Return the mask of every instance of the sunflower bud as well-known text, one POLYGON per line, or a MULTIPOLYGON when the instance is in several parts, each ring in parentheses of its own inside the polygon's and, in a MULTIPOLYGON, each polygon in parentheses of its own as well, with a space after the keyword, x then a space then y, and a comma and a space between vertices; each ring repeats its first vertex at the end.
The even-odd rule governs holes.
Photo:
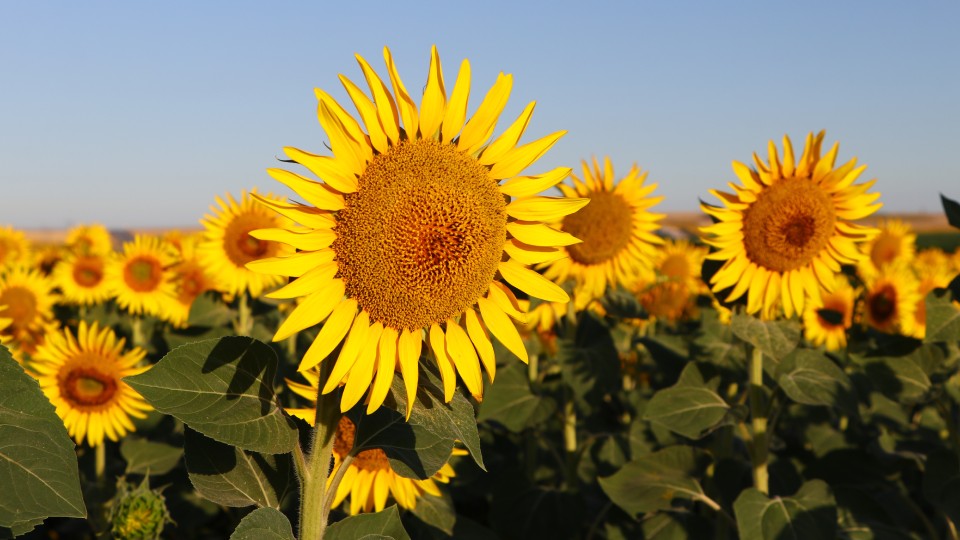
POLYGON ((134 489, 122 479, 118 483, 118 490, 111 513, 112 533, 117 540, 155 540, 159 538, 165 524, 170 521, 164 498, 158 491, 149 489, 149 479, 145 478, 142 484, 134 489))

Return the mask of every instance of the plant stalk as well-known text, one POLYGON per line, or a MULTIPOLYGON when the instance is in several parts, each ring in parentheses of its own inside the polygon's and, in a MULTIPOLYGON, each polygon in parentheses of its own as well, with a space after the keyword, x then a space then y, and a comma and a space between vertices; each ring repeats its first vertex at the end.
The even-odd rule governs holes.
POLYGON ((749 368, 750 386, 750 396, 752 419, 754 450, 752 454, 754 487, 765 494, 769 494, 767 460, 768 455, 767 428, 767 419, 764 405, 763 384, 763 366, 762 351, 756 347, 752 348, 749 368))
POLYGON ((576 429, 576 412, 573 393, 571 389, 565 388, 564 419, 563 433, 564 437, 567 471, 567 487, 569 491, 578 491, 578 449, 576 429))
POLYGON ((238 320, 236 326, 236 331, 238 335, 245 336, 250 336, 252 324, 251 309, 249 305, 248 293, 245 291, 239 295, 238 316, 238 320))
MULTIPOLYGON (((535 480, 535 475, 537 467, 537 460, 539 449, 539 444, 533 427, 528 427, 525 431, 525 467, 528 479, 532 482, 535 480)), ((538 355, 534 354, 529 356, 528 365, 528 381, 532 392, 535 389, 539 378, 538 367, 538 355)))
POLYGON ((142 328, 142 317, 139 315, 134 315, 131 322, 132 330, 132 345, 135 347, 144 347, 145 343, 142 328))
MULTIPOLYGON (((326 492, 326 486, 331 467, 332 453, 337 427, 341 417, 337 391, 324 395, 318 391, 316 410, 316 417, 311 451, 306 466, 306 473, 301 484, 300 531, 299 540, 322 540, 327 523, 327 515, 324 509, 324 499, 326 492)), ((332 369, 333 360, 327 360, 321 363, 321 370, 318 388, 323 388, 332 369)), ((330 489, 334 491, 338 488, 332 484, 330 489)))
POLYGON ((102 488, 105 482, 106 448, 106 442, 104 441, 95 447, 95 470, 97 485, 102 488))

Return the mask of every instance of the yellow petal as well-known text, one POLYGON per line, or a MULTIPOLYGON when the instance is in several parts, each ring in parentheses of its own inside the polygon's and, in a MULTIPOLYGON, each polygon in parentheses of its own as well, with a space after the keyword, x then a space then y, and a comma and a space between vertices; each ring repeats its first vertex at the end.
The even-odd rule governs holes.
POLYGON ((784 272, 781 277, 781 291, 780 296, 784 312, 784 316, 789 319, 793 316, 794 310, 792 299, 791 287, 790 282, 791 276, 791 272, 784 272))
POLYGON ((373 379, 375 361, 379 347, 379 341, 384 328, 381 322, 375 322, 369 329, 365 344, 358 356, 357 360, 351 370, 343 391, 340 404, 341 412, 346 412, 356 405, 367 391, 373 379))
POLYGON ((297 277, 302 276, 314 268, 332 261, 337 254, 331 249, 326 249, 313 252, 300 252, 287 257, 275 257, 262 259, 248 263, 245 268, 258 273, 297 277))
POLYGON ((464 59, 461 65, 454 89, 447 104, 442 123, 441 133, 443 142, 450 142, 454 140, 460 132, 464 125, 469 97, 470 92, 471 74, 470 66, 468 60, 464 59))
POLYGON ((291 188, 310 203, 319 208, 325 210, 337 211, 344 208, 343 196, 329 186, 282 169, 272 168, 266 170, 270 176, 291 188))
POLYGON ((367 414, 371 414, 381 406, 390 388, 397 365, 397 354, 398 332, 395 328, 384 327, 379 342, 379 350, 377 358, 376 373, 373 387, 371 391, 367 410, 367 414))
POLYGON ((491 383, 495 380, 496 365, 494 351, 488 335, 482 323, 474 310, 468 308, 465 312, 466 330, 479 356, 481 361, 489 374, 491 383))
POLYGON ((748 293, 747 313, 752 314, 762 310, 764 296, 770 281, 771 272, 759 266, 753 277, 748 293))
POLYGON ((427 82, 421 102, 420 113, 420 128, 423 138, 430 138, 434 136, 442 124, 446 106, 446 93, 444 84, 441 64, 436 46, 434 45, 431 50, 431 62, 427 82))
POLYGON ((488 146, 478 160, 481 165, 493 165, 515 148, 519 141, 527 126, 536 104, 535 100, 527 106, 516 121, 502 134, 488 146))
POLYGON ((316 267, 301 277, 291 282, 282 288, 265 295, 267 298, 284 299, 294 298, 307 295, 315 292, 325 287, 334 277, 338 270, 338 262, 332 261, 316 267))
POLYGON ((473 346, 464 330, 452 320, 448 320, 446 327, 446 348, 452 358, 460 375, 471 394, 478 399, 482 399, 483 386, 480 369, 480 364, 473 346))
POLYGON ((274 341, 280 341, 304 329, 317 324, 324 320, 342 300, 345 289, 345 285, 342 279, 328 279, 327 284, 315 292, 311 294, 291 313, 280 327, 274 337, 274 341))
POLYGON ((804 291, 804 281, 803 277, 797 269, 790 272, 790 291, 792 304, 798 315, 802 316, 805 298, 804 291))
POLYGON ((367 342, 367 338, 370 328, 369 313, 362 309, 354 321, 343 347, 331 373, 321 393, 326 394, 337 388, 354 365, 360 352, 367 342))
POLYGON ((764 299, 763 308, 768 312, 772 309, 780 295, 781 289, 781 274, 778 272, 770 272, 771 274, 764 299))
MULTIPOLYGON (((367 136, 360 127, 359 123, 335 100, 328 94, 322 90, 315 88, 315 92, 319 101, 326 104, 329 109, 334 113, 341 123, 350 139, 358 146, 358 150, 365 161, 372 159, 372 151, 369 146, 367 136)), ((320 110, 318 105, 318 117, 320 114, 320 110)))
POLYGON ((784 158, 782 166, 782 173, 785 178, 793 177, 795 169, 794 151, 790 139, 785 134, 783 139, 784 149, 784 158))
POLYGON ((357 178, 339 163, 335 158, 328 156, 322 156, 303 151, 292 147, 284 147, 284 153, 293 160, 307 168, 336 190, 342 193, 351 193, 356 191, 358 186, 357 178))
POLYGON ((516 239, 527 244, 544 247, 565 246, 581 243, 582 241, 570 234, 560 231, 542 223, 534 222, 515 221, 510 222, 506 225, 507 231, 516 239))
POLYGON ((389 487, 389 475, 393 474, 392 471, 386 469, 382 469, 378 471, 373 484, 373 493, 375 504, 375 512, 381 512, 384 508, 390 492, 389 487))
POLYGON ((466 154, 471 155, 480 149, 493 132, 499 116, 507 102, 512 88, 513 76, 500 74, 497 81, 488 93, 472 118, 464 127, 458 142, 458 148, 466 154))
POLYGON ((547 136, 509 151, 491 167, 490 174, 492 178, 497 179, 509 178, 517 175, 537 160, 555 144, 567 131, 559 131, 547 136))
POLYGON ((753 283, 753 277, 759 267, 755 263, 750 262, 744 271, 739 281, 731 292, 727 297, 725 301, 728 302, 733 302, 746 293, 753 283))
POLYGON ((569 297, 565 291, 557 285, 537 273, 511 261, 499 262, 498 269, 505 280, 522 291, 532 296, 551 302, 569 302, 569 297))
POLYGON ((361 148, 362 143, 351 138, 340 118, 330 109, 325 101, 321 101, 319 105, 319 116, 321 125, 330 140, 332 150, 340 163, 353 174, 359 176, 364 171, 366 159, 361 148))
POLYGON ((744 187, 755 193, 759 193, 762 189, 762 185, 756 173, 751 170, 744 164, 737 161, 733 161, 732 164, 734 172, 741 181, 744 187))
POLYGON ((419 370, 419 360, 422 344, 421 333, 419 329, 412 331, 408 329, 404 329, 399 338, 398 350, 399 360, 407 395, 406 420, 409 420, 415 401, 418 382, 419 370))
POLYGON ((299 204, 292 204, 276 201, 262 197, 255 193, 250 194, 258 202, 295 222, 307 227, 317 229, 330 229, 336 225, 336 221, 331 212, 299 204))
POLYGON ((387 152, 389 148, 388 138, 381 124, 380 117, 374 104, 366 94, 357 86, 345 76, 341 75, 339 77, 343 85, 354 103, 369 134, 372 146, 381 154, 387 152))
POLYGON ((514 198, 525 197, 535 195, 558 184, 569 175, 572 169, 565 167, 559 167, 551 171, 540 175, 530 176, 521 176, 512 178, 506 182, 501 187, 501 192, 514 198))
POLYGON ((279 228, 272 228, 268 229, 260 229, 249 232, 250 236, 259 240, 279 242, 287 244, 304 251, 316 251, 329 247, 336 238, 336 234, 333 230, 327 229, 318 229, 302 231, 295 231, 279 228))
POLYGON ((317 365, 329 355, 340 343, 346 335, 355 319, 357 304, 355 299, 351 298, 341 302, 333 311, 305 354, 297 371, 305 371, 317 365))
POLYGON ((563 197, 532 196, 515 199, 507 205, 506 210, 507 214, 520 220, 531 221, 556 221, 567 215, 573 214, 591 202, 589 198, 580 198, 576 199, 563 197))
POLYGON ((416 105, 409 96, 396 69, 392 56, 388 48, 384 46, 384 56, 388 71, 396 98, 400 116, 402 119, 407 138, 411 140, 417 139, 417 132, 419 128, 419 118, 416 105))
POLYGON ((394 144, 399 138, 399 117, 396 104, 387 87, 368 63, 359 55, 355 55, 360 65, 372 94, 377 107, 378 115, 385 134, 394 144))
POLYGON ((445 338, 443 331, 438 324, 433 324, 430 329, 429 334, 430 344, 437 362, 444 388, 444 395, 445 402, 449 403, 452 399, 456 384, 456 374, 452 359, 446 351, 445 338))
POLYGON ((514 260, 524 265, 538 264, 551 262, 568 257, 567 252, 552 248, 532 245, 523 243, 516 239, 510 239, 503 246, 504 251, 514 260))

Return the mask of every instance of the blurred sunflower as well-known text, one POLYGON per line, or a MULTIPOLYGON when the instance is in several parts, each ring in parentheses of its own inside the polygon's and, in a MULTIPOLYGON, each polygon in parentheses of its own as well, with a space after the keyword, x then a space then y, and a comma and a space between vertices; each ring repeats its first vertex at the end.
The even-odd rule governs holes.
POLYGON ((708 236, 703 241, 718 249, 705 258, 726 262, 710 280, 714 293, 733 286, 725 301, 732 302, 747 293, 747 313, 770 310, 779 299, 786 317, 803 312, 806 298, 816 300, 823 290, 830 292, 835 288, 835 276, 843 264, 854 264, 865 257, 855 246, 877 234, 877 229, 860 226, 850 222, 870 215, 883 205, 873 203, 880 195, 865 193, 876 181, 853 185, 866 166, 856 167, 856 158, 834 169, 838 143, 824 157, 820 155, 824 132, 815 136, 808 134, 803 155, 796 161, 789 137, 784 136, 784 155, 781 163, 776 146, 770 140, 768 165, 754 154, 755 171, 738 162, 733 162, 733 170, 744 186, 731 185, 736 194, 710 190, 727 208, 701 203, 701 209, 719 221, 700 230, 708 236))
POLYGON ((952 264, 949 257, 941 248, 933 247, 925 249, 919 251, 913 261, 914 268, 919 272, 923 272, 927 274, 935 274, 941 272, 950 272, 952 264))
POLYGON ((173 274, 169 269, 176 261, 176 254, 172 246, 155 237, 136 235, 134 241, 124 243, 123 252, 116 255, 106 267, 106 278, 111 296, 115 296, 118 305, 132 314, 162 315, 168 303, 168 298, 174 294, 173 274))
POLYGON ((874 273, 884 266, 897 262, 908 263, 912 261, 916 252, 915 242, 917 237, 910 224, 898 219, 891 219, 887 220, 878 220, 879 234, 860 244, 859 249, 865 256, 858 266, 862 275, 874 273))
POLYGON ((663 245, 658 247, 653 262, 656 273, 666 279, 687 284, 692 290, 706 293, 707 289, 701 279, 701 268, 709 248, 694 245, 687 240, 683 239, 679 240, 665 239, 663 245))
POLYGON ((686 282, 662 280, 652 282, 640 288, 637 294, 637 299, 651 318, 664 319, 671 323, 683 317, 689 308, 690 300, 695 297, 690 285, 686 282))
MULTIPOLYGON (((53 284, 49 279, 41 275, 38 270, 19 265, 8 268, 5 274, 0 274, 0 306, 5 306, 0 311, 0 318, 6 318, 12 321, 6 328, 0 329, 0 335, 6 336, 19 353, 33 354, 38 344, 42 343, 44 334, 50 329, 56 327, 53 318, 52 308, 57 299, 53 292, 53 284)), ((17 356, 18 360, 22 362, 22 357, 17 356)))
POLYGON ((568 301, 567 293, 526 266, 556 259, 563 254, 552 247, 574 239, 543 224, 581 209, 588 200, 533 196, 561 181, 570 171, 563 167, 538 176, 516 176, 551 147, 566 132, 558 132, 517 148, 535 106, 533 102, 500 137, 487 144, 512 88, 512 75, 500 75, 473 117, 465 123, 470 81, 470 63, 463 61, 454 90, 448 99, 435 46, 419 112, 398 76, 389 49, 384 48, 393 94, 364 59, 357 57, 373 96, 373 101, 346 77, 340 77, 367 130, 327 94, 318 89, 320 123, 330 139, 334 157, 320 156, 290 147, 283 149, 290 158, 325 180, 324 184, 278 168, 267 171, 315 206, 284 204, 256 196, 264 205, 308 227, 304 230, 268 229, 251 233, 257 239, 283 242, 302 250, 295 255, 248 263, 250 270, 299 278, 269 297, 278 298, 308 297, 288 317, 273 338, 278 341, 327 319, 298 369, 313 368, 347 338, 323 391, 327 394, 347 379, 341 405, 345 411, 359 401, 372 382, 369 411, 383 403, 394 370, 399 365, 412 404, 417 387, 419 358, 426 335, 437 359, 447 401, 452 399, 458 371, 472 395, 482 398, 481 361, 493 380, 496 368, 489 332, 525 362, 527 355, 517 330, 508 318, 525 319, 514 296, 500 279, 535 297, 550 301, 568 301))
POLYGON ((634 281, 641 269, 649 267, 656 255, 655 245, 661 244, 662 240, 653 234, 664 215, 650 213, 648 209, 663 200, 663 196, 647 197, 656 189, 657 184, 644 185, 647 175, 634 165, 625 178, 614 186, 614 172, 609 158, 605 156, 603 172, 594 157, 592 172, 586 160, 582 162, 584 181, 571 174, 574 187, 557 184, 565 196, 572 199, 587 198, 591 203, 576 212, 566 216, 558 224, 560 229, 569 234, 562 250, 569 256, 540 266, 548 267, 543 276, 560 283, 570 279, 575 279, 574 299, 577 309, 584 309, 589 302, 603 295, 607 286, 628 285, 634 281))
POLYGON ((837 278, 835 290, 828 293, 822 293, 820 299, 812 299, 806 305, 803 315, 804 337, 816 346, 826 345, 826 350, 833 351, 846 347, 846 331, 852 326, 855 303, 855 291, 843 276, 837 278))
POLYGON ((80 255, 108 255, 112 250, 112 243, 110 234, 104 226, 95 223, 87 225, 80 225, 71 229, 68 233, 65 244, 71 250, 80 255))
MULTIPOLYGON (((4 345, 9 348, 12 346, 10 342, 12 341, 13 337, 10 335, 4 332, 4 330, 12 325, 14 319, 7 317, 0 317, 0 345, 4 345)), ((6 306, 0 304, 0 313, 6 310, 6 306)))
POLYGON ((525 322, 516 321, 515 323, 523 339, 529 339, 534 332, 538 336, 541 347, 549 354, 555 354, 557 350, 556 341, 557 337, 555 326, 567 313, 568 303, 556 302, 541 302, 532 309, 529 308, 530 300, 518 300, 521 311, 526 313, 525 322))
POLYGON ((922 299, 918 291, 919 283, 910 268, 904 265, 889 265, 875 275, 865 277, 866 294, 864 304, 864 313, 867 323, 880 331, 891 334, 899 332, 905 335, 913 335, 915 322, 914 314, 918 302, 922 299))
POLYGON ((18 263, 26 262, 29 256, 29 243, 26 239, 24 233, 9 226, 4 227, 0 227, 0 268, 14 265, 18 263))
POLYGON ((50 276, 56 266, 62 259, 65 251, 59 246, 48 246, 35 246, 31 254, 32 266, 38 269, 43 276, 50 276))
POLYGON ((175 290, 174 296, 170 297, 166 311, 166 319, 176 326, 181 328, 186 326, 192 304, 197 297, 207 291, 216 289, 215 279, 200 262, 197 251, 197 246, 201 239, 196 236, 184 236, 178 238, 179 261, 171 268, 174 276, 175 290))
POLYGON ((202 264, 217 281, 219 289, 232 296, 242 295, 248 291, 252 297, 257 298, 267 289, 284 283, 282 276, 266 275, 247 269, 246 264, 259 260, 293 255, 296 251, 292 246, 269 239, 257 239, 249 233, 257 229, 290 227, 292 222, 269 207, 255 202, 263 199, 274 204, 283 204, 283 199, 270 193, 260 196, 254 188, 248 193, 242 190, 239 204, 228 192, 225 201, 218 196, 216 201, 220 207, 210 206, 215 216, 206 215, 201 222, 206 229, 206 240, 199 245, 197 252, 202 264))
POLYGON ((918 279, 917 288, 917 296, 915 309, 906 315, 912 320, 905 326, 910 330, 903 332, 908 336, 924 340, 926 327, 926 296, 935 289, 948 287, 955 274, 948 265, 931 266, 925 265, 916 265, 915 272, 918 279))
POLYGON ((111 290, 106 275, 106 270, 108 259, 106 255, 93 253, 81 254, 74 252, 67 252, 61 262, 54 269, 52 277, 55 283, 62 292, 64 300, 71 303, 90 306, 105 302, 111 297, 111 290))
POLYGON ((69 329, 48 334, 45 344, 40 346, 30 365, 37 372, 40 385, 78 445, 86 439, 91 448, 102 444, 105 436, 115 441, 136 429, 128 417, 146 418, 144 411, 153 410, 138 393, 120 379, 124 377, 138 374, 148 370, 150 366, 135 367, 147 354, 138 347, 123 354, 125 339, 117 339, 111 328, 100 329, 96 321, 90 326, 80 320, 76 338, 69 329))

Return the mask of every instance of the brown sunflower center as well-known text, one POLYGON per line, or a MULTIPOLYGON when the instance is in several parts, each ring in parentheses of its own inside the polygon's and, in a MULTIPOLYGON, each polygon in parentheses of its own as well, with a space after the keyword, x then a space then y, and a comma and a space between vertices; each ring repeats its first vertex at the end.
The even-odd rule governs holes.
MULTIPOLYGON (((335 437, 334 446, 334 451, 341 460, 348 454, 353 447, 355 435, 355 427, 351 420, 345 416, 340 419, 335 437)), ((353 464, 362 470, 367 470, 371 471, 383 469, 389 469, 389 462, 384 452, 379 449, 372 449, 360 452, 353 460, 353 464)))
POLYGON ((58 262, 61 260, 60 254, 55 252, 45 252, 39 262, 38 267, 43 275, 49 276, 58 262))
POLYGON ((88 257, 84 256, 77 258, 72 272, 75 283, 80 286, 86 288, 93 288, 100 284, 103 278, 104 260, 98 257, 88 257))
POLYGON ((123 274, 124 280, 131 289, 137 292, 152 292, 158 287, 162 278, 163 269, 159 261, 153 257, 141 255, 132 258, 125 264, 123 274))
POLYGON ((639 300, 644 309, 652 316, 663 317, 670 319, 674 319, 682 315, 690 295, 690 290, 685 284, 676 282, 661 282, 648 289, 640 295, 639 300))
POLYGON ((686 257, 681 254, 674 254, 667 257, 660 265, 660 273, 666 277, 671 279, 680 280, 688 277, 691 273, 691 269, 686 257))
POLYGON ((850 325, 851 314, 846 303, 843 299, 828 297, 824 299, 823 307, 817 313, 817 319, 820 326, 825 329, 830 330, 842 330, 850 325), (823 316, 820 312, 825 310, 834 312, 839 315, 840 323, 832 322, 823 316))
POLYGON ((340 273, 346 284, 346 292, 368 311, 372 320, 399 329, 423 328, 459 315, 487 291, 501 261, 506 234, 505 202, 497 183, 489 177, 488 169, 452 145, 430 140, 402 141, 385 153, 375 156, 360 179, 358 192, 345 195, 345 208, 339 212, 333 248, 336 252, 340 273))
POLYGON ((896 313, 897 297, 897 292, 894 286, 890 284, 884 284, 868 296, 867 303, 867 308, 871 317, 876 323, 881 324, 885 323, 891 320, 896 313))
MULTIPOLYGON (((95 407, 110 402, 117 390, 117 381, 115 377, 105 373, 93 366, 77 366, 67 371, 65 375, 58 379, 61 396, 75 407, 95 407)), ((105 360, 99 357, 91 360, 101 362, 105 360)), ((86 353, 90 356, 94 353, 86 353)))
POLYGON ((879 268, 894 261, 901 253, 901 239, 897 237, 884 232, 876 240, 871 250, 870 256, 874 265, 879 268))
POLYGON ((210 288, 203 270, 201 266, 194 260, 184 262, 177 266, 176 270, 178 277, 179 295, 182 300, 186 299, 191 300, 210 288))
POLYGON ((787 178, 777 182, 760 193, 757 200, 745 211, 743 223, 744 246, 750 260, 767 269, 780 272, 790 271, 807 265, 825 248, 834 231, 836 212, 831 196, 806 178, 787 178))
POLYGON ((629 243, 632 233, 632 209, 621 195, 604 191, 598 191, 590 194, 590 203, 575 213, 563 218, 562 229, 583 242, 566 247, 572 260, 585 265, 600 264, 613 258, 629 243))
POLYGON ((272 228, 276 227, 275 221, 272 217, 256 212, 247 212, 238 215, 228 224, 224 231, 223 244, 226 255, 235 266, 244 267, 247 263, 264 258, 273 257, 279 249, 277 242, 261 240, 252 237, 248 234, 256 229, 272 228))
POLYGON ((6 306, 6 310, 0 311, 0 314, 5 318, 11 318, 13 321, 10 328, 12 331, 17 332, 28 329, 33 322, 38 313, 37 308, 37 298, 33 291, 25 287, 19 286, 14 286, 5 290, 0 296, 0 306, 6 306))

